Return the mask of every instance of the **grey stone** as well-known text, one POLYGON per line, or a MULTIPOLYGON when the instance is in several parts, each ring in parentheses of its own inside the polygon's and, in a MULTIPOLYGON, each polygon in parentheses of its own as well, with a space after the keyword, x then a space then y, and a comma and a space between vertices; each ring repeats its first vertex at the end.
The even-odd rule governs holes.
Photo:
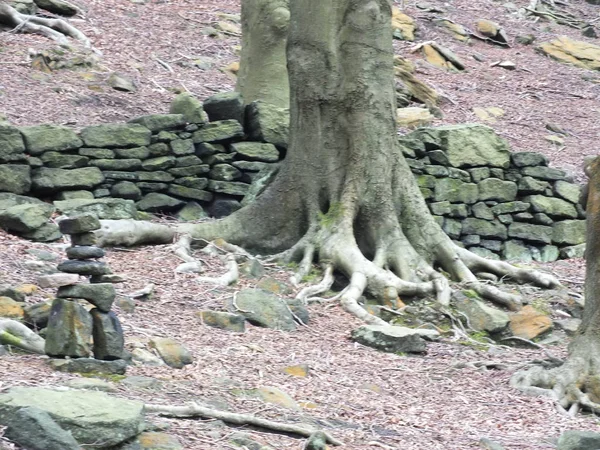
POLYGON ((29 240, 40 242, 52 242, 62 238, 63 236, 60 232, 57 225, 53 223, 46 223, 40 227, 30 232, 24 233, 21 236, 29 240))
POLYGON ((92 192, 84 190, 74 190, 72 191, 62 191, 56 194, 55 199, 58 200, 86 199, 90 200, 95 198, 92 192))
POLYGON ((244 120, 244 102, 239 92, 222 92, 214 95, 206 99, 203 106, 211 122, 215 121, 231 119, 236 120, 243 124, 244 120))
POLYGON ((508 236, 512 238, 516 238, 538 243, 549 244, 552 242, 553 232, 553 228, 547 226, 530 224, 521 222, 515 222, 510 224, 508 230, 508 236))
POLYGON ((52 274, 42 275, 38 277, 37 283, 43 288, 55 288, 68 285, 75 284, 79 281, 79 276, 75 274, 59 273, 54 273, 52 274))
POLYGON ((225 163, 233 163, 234 159, 237 155, 234 153, 220 153, 214 154, 209 156, 203 157, 203 162, 211 166, 216 164, 225 163))
POLYGON ((8 416, 16 414, 19 409, 26 407, 35 407, 49 414, 56 423, 65 430, 70 431, 79 444, 91 448, 108 448, 113 447, 137 435, 142 431, 144 426, 143 403, 111 396, 102 392, 74 390, 54 390, 46 388, 32 387, 15 387, 0 396, 0 410, 2 414, 8 416))
POLYGON ((195 154, 200 157, 204 157, 213 155, 217 153, 225 153, 227 150, 225 146, 220 144, 212 144, 203 142, 195 144, 195 154))
POLYGON ((503 242, 498 240, 481 239, 479 243, 480 246, 488 249, 495 252, 500 252, 503 242))
POLYGON ((165 156, 169 155, 171 151, 169 146, 167 143, 161 142, 157 142, 152 144, 147 147, 149 151, 149 157, 152 157, 165 156))
POLYGON ((177 214, 177 219, 181 221, 186 222, 196 221, 208 217, 202 206, 197 203, 193 201, 189 201, 177 214))
POLYGON ((147 193, 136 205, 139 210, 149 212, 172 211, 180 208, 186 204, 182 201, 161 193, 147 193))
POLYGON ((173 177, 184 177, 204 175, 208 173, 210 169, 206 163, 201 165, 196 165, 184 167, 174 168, 168 169, 169 174, 173 177))
POLYGON ((242 174, 238 169, 230 165, 226 164, 217 164, 212 166, 210 171, 208 175, 211 179, 223 181, 233 181, 241 178, 242 174))
POLYGON ((8 164, 0 164, 0 191, 5 191, 17 194, 24 194, 30 191, 32 181, 31 180, 31 170, 28 165, 8 164))
POLYGON ((469 214, 469 209, 467 205, 463 204, 451 204, 450 206, 450 210, 448 214, 449 217, 458 218, 466 218, 469 214))
POLYGON ((530 167, 544 166, 548 166, 548 158, 540 153, 530 152, 516 152, 511 154, 511 159, 513 164, 518 167, 525 167, 532 166, 530 167))
POLYGON ((39 204, 28 204, 16 205, 0 211, 0 227, 6 230, 21 233, 28 233, 32 232, 46 224, 54 211, 54 206, 47 204, 41 203, 39 204))
POLYGON ((194 155, 190 155, 186 156, 176 157, 176 167, 187 167, 191 166, 200 165, 202 164, 202 161, 198 156, 194 155))
POLYGON ((236 301, 237 309, 233 304, 233 298, 229 300, 229 308, 231 312, 242 314, 252 324, 268 328, 272 328, 287 331, 292 331, 296 329, 296 325, 293 317, 289 309, 282 298, 270 292, 260 289, 243 289, 236 294, 236 301))
POLYGON ((90 354, 91 350, 90 344, 92 336, 92 320, 86 309, 76 302, 59 298, 53 300, 46 333, 45 351, 47 355, 54 356, 78 358, 82 357, 86 357, 90 354))
MULTIPOLYGON (((275 164, 269 164, 257 174, 253 177, 252 183, 242 201, 242 206, 249 204, 265 191, 266 189, 275 178, 279 171, 279 165, 275 164)), ((243 175, 249 175, 247 172, 243 175)))
POLYGON ((176 178, 171 174, 164 171, 154 171, 150 172, 136 172, 138 181, 156 182, 167 183, 171 182, 176 178))
POLYGON ((248 191, 249 185, 244 183, 238 182, 229 182, 213 180, 209 181, 208 189, 213 192, 226 194, 240 196, 244 196, 248 191))
POLYGON ((198 312, 199 317, 205 325, 235 332, 245 332, 245 327, 246 319, 242 316, 238 314, 208 310, 198 312))
POLYGON ((74 378, 67 381, 65 385, 72 389, 87 390, 99 391, 108 392, 116 392, 117 390, 113 383, 99 379, 95 378, 74 378))
POLYGON ((222 218, 227 216, 240 209, 241 209, 242 205, 239 201, 233 198, 217 194, 214 199, 212 203, 208 206, 207 211, 210 216, 216 218, 222 218))
POLYGON ((102 312, 109 312, 116 297, 116 292, 114 286, 109 283, 101 283, 87 284, 82 283, 78 284, 65 286, 59 288, 56 295, 59 298, 70 298, 75 299, 79 298, 87 300, 95 306, 102 312))
POLYGON ((142 196, 142 192, 140 188, 134 183, 130 181, 122 181, 117 183, 111 188, 110 192, 112 197, 134 200, 135 201, 139 200, 142 196))
POLYGON ((553 232, 552 237, 552 242, 559 245, 575 245, 584 243, 586 239, 586 220, 564 220, 554 224, 552 228, 553 232))
POLYGON ((447 167, 435 165, 425 165, 423 170, 426 174, 431 175, 437 177, 445 177, 449 176, 449 171, 447 167))
POLYGON ((105 148, 126 147, 137 147, 150 145, 151 141, 151 131, 147 128, 138 124, 104 124, 98 125, 88 126, 81 131, 81 136, 86 146, 91 147, 105 148))
POLYGON ((580 186, 570 183, 563 181, 557 181, 554 183, 553 190, 554 194, 559 197, 572 203, 577 204, 579 200, 581 194, 581 190, 580 186))
POLYGON ((473 218, 467 218, 462 223, 462 234, 476 234, 485 238, 494 238, 504 240, 507 238, 507 230, 504 225, 496 221, 490 221, 473 218))
POLYGON ((197 189, 204 190, 208 185, 208 179, 204 178, 190 177, 183 177, 174 180, 174 183, 180 185, 197 189))
POLYGON ((78 234, 97 230, 101 228, 100 222, 97 216, 91 213, 84 213, 80 214, 76 214, 64 219, 59 222, 59 229, 64 234, 78 234))
POLYGON ((203 124, 208 122, 208 117, 204 110, 201 102, 190 94, 185 92, 178 95, 171 104, 169 112, 172 114, 182 114, 187 122, 197 124, 203 124))
POLYGON ((93 352, 96 359, 111 361, 118 360, 123 358, 124 342, 124 337, 122 328, 118 318, 114 312, 103 312, 96 308, 91 311, 93 323, 93 352))
POLYGON ((450 202, 446 201, 442 201, 444 202, 434 202, 429 204, 429 207, 433 215, 446 215, 450 213, 450 202))
POLYGON ((357 329, 353 330, 351 334, 352 339, 360 344, 386 352, 395 353, 421 353, 426 351, 426 342, 423 338, 433 338, 438 336, 437 332, 433 330, 417 329, 412 329, 404 327, 382 325, 363 325, 357 329))
POLYGON ((597 433, 589 431, 584 431, 570 430, 565 432, 558 438, 557 450, 598 450, 600 447, 600 433, 597 433))
POLYGON ((514 240, 509 240, 504 243, 504 247, 502 251, 502 256, 504 260, 512 261, 531 262, 533 258, 529 247, 525 246, 522 241, 514 240))
POLYGON ((504 180, 505 179, 504 170, 500 168, 490 168, 490 176, 496 178, 504 180))
POLYGON ((110 273, 108 266, 103 262, 87 260, 86 261, 80 260, 68 260, 62 262, 57 266, 58 270, 63 272, 70 273, 75 273, 81 275, 102 275, 110 273))
POLYGON ((478 245, 481 241, 481 240, 480 236, 476 235, 466 235, 462 237, 461 236, 461 241, 465 246, 469 246, 478 245))
POLYGON ((482 257, 487 259, 498 260, 500 259, 497 253, 494 252, 486 248, 482 247, 470 247, 469 250, 470 251, 475 254, 482 257))
POLYGON ((567 177, 566 172, 562 170, 548 167, 539 166, 537 167, 523 167, 521 170, 521 174, 525 176, 529 176, 535 178, 548 181, 552 181, 565 180, 567 177))
POLYGON ((493 220, 495 216, 494 215, 490 207, 489 207, 483 202, 479 202, 474 204, 471 208, 472 213, 475 218, 487 220, 493 220))
POLYGON ((129 219, 133 219, 137 218, 137 212, 134 201, 127 199, 108 198, 104 199, 95 199, 91 200, 83 199, 77 199, 61 201, 55 201, 54 204, 58 210, 64 214, 70 216, 78 214, 87 213, 93 214, 100 219, 110 220, 129 219))
POLYGON ((41 159, 45 167, 54 168, 72 169, 77 168, 86 167, 89 162, 89 158, 84 156, 78 155, 74 155, 64 154, 57 152, 52 151, 48 151, 43 154, 40 159, 41 159))
POLYGON ((139 159, 93 159, 95 160, 90 160, 89 165, 100 169, 104 171, 134 171, 142 168, 142 161, 139 159))
POLYGON ((501 331, 506 328, 510 320, 508 314, 503 311, 490 307, 481 301, 470 297, 460 292, 456 292, 453 296, 454 303, 457 309, 469 318, 470 327, 477 331, 486 331, 490 333, 496 333, 501 331))
POLYGON ((93 246, 97 245, 98 238, 96 234, 92 232, 87 233, 83 233, 71 235, 71 242, 72 246, 93 246))
POLYGON ((126 75, 122 73, 112 72, 108 78, 106 82, 109 86, 116 90, 120 91, 129 92, 136 92, 137 88, 136 84, 133 79, 126 75))
POLYGON ((273 144, 279 147, 287 148, 288 144, 289 126, 289 110, 286 108, 282 108, 260 101, 256 101, 246 106, 246 126, 250 139, 261 141, 273 144))
POLYGON ((44 302, 26 305, 23 309, 24 313, 24 322, 30 325, 39 329, 45 328, 47 326, 50 314, 51 309, 52 301, 49 300, 44 302))
POLYGON ((520 194, 532 194, 543 193, 549 185, 547 181, 541 181, 529 176, 521 178, 518 182, 518 188, 520 194))
POLYGON ((144 194, 151 192, 163 192, 167 190, 169 186, 170 185, 166 183, 144 182, 137 182, 136 184, 138 187, 142 192, 144 194))
POLYGON ((310 321, 310 314, 303 301, 299 299, 293 298, 291 299, 287 299, 286 302, 287 305, 293 314, 294 320, 302 325, 307 325, 310 321))
POLYGON ((470 183, 471 181, 471 177, 469 173, 465 170, 460 169, 452 167, 448 168, 449 173, 449 177, 458 179, 466 183, 470 183))
POLYGON ((444 151, 440 150, 434 150, 427 152, 427 156, 430 160, 431 161, 437 164, 444 166, 448 166, 449 164, 448 157, 444 151))
POLYGON ((194 143, 192 139, 177 139, 179 140, 174 140, 170 142, 170 146, 173 154, 177 156, 192 155, 195 151, 194 143))
POLYGON ((78 151, 79 155, 84 156, 89 158, 100 159, 108 159, 116 157, 115 151, 110 149, 98 148, 80 148, 78 151))
POLYGON ((539 261, 543 263, 556 261, 559 257, 559 248, 555 246, 551 245, 547 245, 540 249, 539 261))
POLYGON ((176 165, 176 160, 174 156, 160 156, 162 157, 157 157, 149 159, 143 161, 141 166, 144 170, 151 171, 159 171, 168 169, 176 165))
POLYGON ((74 190, 79 189, 90 190, 104 181, 104 177, 101 171, 96 167, 85 167, 87 168, 69 169, 63 169, 41 168, 34 170, 32 177, 32 189, 43 194, 51 194, 63 190, 74 190))
POLYGON ((227 142, 244 137, 244 131, 241 124, 236 120, 223 120, 221 121, 212 122, 205 125, 197 131, 193 133, 193 142, 196 143, 207 142, 211 143, 216 142, 227 142))
POLYGON ((3 434, 8 439, 24 448, 31 450, 79 450, 80 446, 71 433, 60 427, 47 412, 31 405, 14 411, 14 415, 3 412, 0 408, 0 425, 8 426, 3 434))
POLYGON ((524 198, 524 201, 531 204, 531 210, 535 213, 544 213, 551 217, 564 218, 568 218, 573 219, 577 218, 577 211, 574 205, 564 200, 558 198, 548 197, 540 195, 532 195, 524 198))
POLYGON ((551 226, 554 222, 550 217, 543 213, 535 213, 537 214, 533 214, 533 221, 540 224, 545 225, 551 226))
POLYGON ((139 180, 137 173, 122 171, 102 171, 103 175, 104 175, 106 180, 133 181, 139 180))
POLYGON ((499 215, 497 218, 499 222, 505 225, 508 225, 514 222, 514 221, 513 217, 509 214, 505 214, 503 215, 499 215))
MULTIPOLYGON (((461 234, 463 226, 461 221, 454 219, 444 219, 442 227, 443 231, 452 239, 458 239, 461 234)), ((464 234, 473 234, 471 233, 465 232, 464 234)))
POLYGON ((511 202, 516 199, 517 191, 518 190, 517 185, 513 182, 500 180, 496 178, 489 178, 482 181, 477 185, 479 190, 479 200, 481 201, 494 200, 502 202, 511 202))
POLYGON ((213 196, 211 192, 178 185, 170 185, 167 191, 168 194, 188 199, 207 202, 212 200, 213 196))
POLYGON ((46 124, 41 125, 21 127, 20 130, 22 134, 29 154, 34 155, 38 155, 48 151, 61 151, 77 149, 84 144, 72 129, 63 126, 46 124))
POLYGON ((124 159, 133 159, 144 160, 150 156, 150 150, 146 147, 136 147, 132 148, 118 148, 114 150, 116 157, 124 159))
POLYGON ((471 175, 472 181, 476 183, 477 183, 490 177, 490 169, 487 167, 476 167, 478 168, 469 169, 468 171, 471 175))
POLYGON ((140 116, 130 120, 129 123, 137 123, 142 125, 154 133, 164 130, 168 130, 176 128, 180 128, 186 125, 186 117, 182 114, 155 114, 151 115, 140 116))
POLYGON ((530 205, 531 204, 519 201, 512 201, 505 203, 500 203, 492 207, 491 206, 491 210, 494 214, 499 215, 512 213, 516 213, 526 211, 529 209, 530 205))
POLYGON ((473 204, 477 202, 479 193, 477 185, 472 183, 465 183, 457 179, 447 178, 438 178, 435 183, 435 192, 434 199, 437 201, 448 201, 454 203, 460 203, 473 204))
POLYGON ((580 244, 572 246, 565 247, 560 249, 559 257, 562 259, 581 258, 585 257, 586 244, 580 244))
POLYGON ((89 259, 95 259, 104 257, 105 253, 103 249, 98 247, 92 246, 73 246, 66 249, 66 254, 68 259, 80 259, 84 260, 89 259))
POLYGON ((8 125, 0 123, 0 160, 7 161, 13 161, 15 157, 21 157, 25 151, 25 145, 21 134, 18 128, 8 125))
POLYGON ((271 162, 277 162, 280 156, 278 150, 273 144, 252 142, 239 142, 231 145, 232 150, 238 154, 238 158, 252 161, 271 162))
POLYGON ((154 143, 158 142, 162 142, 166 143, 175 140, 179 139, 179 137, 176 133, 168 131, 160 131, 157 135, 153 136, 152 137, 152 142, 154 143))

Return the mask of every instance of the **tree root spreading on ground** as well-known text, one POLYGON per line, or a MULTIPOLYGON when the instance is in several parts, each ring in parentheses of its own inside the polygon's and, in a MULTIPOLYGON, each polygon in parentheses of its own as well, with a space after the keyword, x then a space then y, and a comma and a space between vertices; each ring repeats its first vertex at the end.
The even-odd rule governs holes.
POLYGON ((13 27, 12 32, 22 32, 39 34, 54 40, 63 45, 69 45, 67 37, 71 37, 83 43, 86 48, 91 48, 91 43, 85 34, 64 20, 40 17, 20 13, 15 9, 7 4, 2 3, 0 6, 0 24, 4 24, 13 27))
MULTIPOLYGON (((199 417, 210 418, 223 421, 235 425, 249 425, 280 432, 298 435, 309 438, 316 430, 307 428, 297 425, 283 423, 261 418, 247 414, 233 413, 205 407, 195 403, 190 405, 186 406, 174 406, 147 404, 145 406, 145 411, 158 413, 165 416, 176 417, 199 417)), ((344 444, 327 433, 325 433, 328 442, 333 445, 342 445, 344 444)))
POLYGON ((2 319, 0 322, 0 344, 9 345, 34 353, 41 354, 45 354, 45 340, 24 325, 14 320, 8 319, 2 319))

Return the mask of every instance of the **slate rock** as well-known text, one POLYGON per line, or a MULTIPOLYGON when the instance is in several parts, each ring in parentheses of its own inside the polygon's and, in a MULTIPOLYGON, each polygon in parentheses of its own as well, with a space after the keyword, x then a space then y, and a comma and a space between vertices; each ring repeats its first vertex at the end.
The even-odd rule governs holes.
POLYGON ((539 153, 533 152, 515 152, 511 154, 511 160, 514 166, 519 167, 527 167, 548 166, 548 158, 544 155, 539 153))
POLYGON ((196 165, 184 167, 177 167, 169 169, 168 170, 169 175, 170 173, 172 180, 174 176, 175 177, 184 177, 197 176, 209 173, 209 166, 206 164, 202 164, 200 165, 196 165))
POLYGON ((122 375, 126 373, 127 363, 123 360, 105 361, 92 358, 76 358, 74 359, 53 359, 48 362, 51 368, 57 371, 63 372, 99 375, 122 375))
POLYGON ((76 214, 64 219, 59 222, 59 229, 64 234, 78 234, 97 230, 101 228, 100 223, 96 215, 88 213, 76 214))
POLYGON ((88 213, 93 214, 102 220, 137 219, 137 210, 133 201, 128 199, 110 198, 105 199, 95 199, 91 200, 85 199, 78 199, 59 201, 55 201, 54 204, 58 211, 66 215, 71 216, 79 214, 88 213))
POLYGON ((102 312, 109 312, 116 297, 116 292, 113 284, 107 283, 98 283, 90 284, 81 283, 73 285, 60 287, 57 292, 56 296, 59 298, 79 298, 87 300, 98 308, 102 312))
POLYGON ((141 200, 136 203, 137 208, 142 211, 151 212, 171 211, 176 210, 185 205, 185 202, 164 194, 151 192, 145 195, 141 200))
POLYGON ((238 169, 230 165, 226 164, 217 164, 212 166, 208 176, 212 179, 216 180, 225 181, 233 181, 241 178, 242 174, 238 169))
POLYGON ((269 143, 282 148, 287 148, 289 135, 289 109, 285 108, 281 108, 261 101, 256 101, 246 106, 246 126, 250 139, 269 143))
POLYGON ((574 205, 571 203, 561 199, 552 197, 548 197, 541 195, 532 195, 524 198, 523 200, 531 204, 531 210, 535 213, 544 213, 551 217, 561 218, 576 219, 577 217, 577 211, 574 205))
POLYGON ((520 170, 521 174, 525 176, 529 176, 534 178, 543 180, 548 181, 554 181, 565 180, 567 177, 566 172, 560 169, 551 168, 549 167, 538 166, 534 167, 525 167, 520 170))
POLYGON ((102 275, 110 273, 110 269, 108 267, 106 263, 97 261, 83 260, 69 260, 61 262, 57 267, 59 269, 57 270, 68 273, 73 273, 81 275, 102 275))
POLYGON ((48 151, 43 154, 40 158, 42 160, 44 167, 55 168, 71 169, 85 167, 89 164, 89 158, 84 156, 78 155, 63 154, 58 152, 48 151))
POLYGON ((207 142, 212 143, 229 142, 233 140, 243 138, 244 136, 244 131, 242 125, 236 120, 222 120, 209 123, 205 125, 200 129, 193 133, 193 143, 198 143, 207 142))
POLYGON ((39 329, 45 328, 47 326, 53 301, 49 300, 44 302, 26 305, 23 309, 24 313, 23 319, 25 323, 39 329))
POLYGON ((54 206, 44 203, 37 204, 27 204, 12 206, 4 210, 0 210, 0 227, 6 230, 21 233, 28 233, 32 232, 46 224, 54 211, 54 206))
MULTIPOLYGON (((26 194, 30 190, 32 181, 31 180, 31 169, 29 165, 9 164, 0 164, 0 190, 17 194, 26 194)), ((0 148, 0 154, 2 151, 0 148)))
POLYGON ((547 226, 518 222, 514 222, 509 225, 508 230, 508 236, 512 238, 516 238, 538 243, 549 244, 552 242, 553 236, 553 228, 547 226))
POLYGON ((104 171, 134 171, 140 169, 142 166, 142 161, 139 159, 94 159, 89 162, 90 166, 96 167, 104 171))
POLYGON ((210 180, 208 185, 208 189, 213 192, 231 195, 236 196, 245 196, 249 189, 250 185, 244 183, 238 182, 228 182, 224 181, 210 180))
POLYGON ((170 338, 154 338, 150 340, 149 345, 156 350, 167 365, 174 368, 183 368, 184 366, 192 363, 193 359, 190 352, 182 345, 176 341, 170 338))
POLYGON ((363 345, 377 349, 385 352, 394 353, 422 353, 426 351, 426 342, 423 337, 428 337, 432 338, 440 334, 432 330, 420 330, 403 327, 387 325, 364 325, 352 331, 351 336, 353 340, 363 345))
POLYGON ((130 181, 121 181, 112 186, 110 192, 112 197, 134 200, 135 201, 139 200, 142 196, 142 192, 140 188, 134 183, 130 181))
POLYGON ((556 222, 552 227, 552 242, 559 245, 576 245, 584 243, 586 239, 586 220, 562 220, 564 221, 556 222))
POLYGON ((244 317, 238 314, 223 312, 209 310, 206 310, 196 313, 205 325, 230 331, 245 333, 245 325, 246 321, 244 317))
POLYGON ((178 139, 170 142, 170 145, 172 153, 177 156, 192 155, 195 151, 194 143, 192 139, 178 139))
POLYGON ((492 333, 496 333, 501 331, 506 328, 510 320, 509 316, 505 312, 487 305, 481 301, 467 296, 462 293, 458 292, 453 295, 454 303, 458 310, 464 314, 469 318, 470 326, 477 331, 486 331, 492 333))
POLYGON ((240 202, 234 198, 229 197, 221 195, 216 195, 212 203, 206 209, 208 213, 211 217, 218 218, 222 218, 227 216, 240 209, 242 206, 240 202))
POLYGON ((27 387, 15 387, 0 396, 0 415, 15 415, 19 409, 26 407, 36 407, 49 414, 56 423, 66 431, 70 431, 79 444, 91 448, 111 448, 137 435, 142 431, 144 426, 143 403, 111 396, 102 392, 74 390, 55 390, 47 388, 27 387))
POLYGON ((46 337, 45 352, 51 356, 58 356, 63 357, 67 356, 75 358, 86 357, 90 354, 91 350, 90 343, 92 336, 92 320, 86 309, 78 303, 71 301, 58 298, 53 301, 48 322, 46 337))
POLYGON ((135 123, 140 124, 147 128, 154 133, 164 130, 168 130, 182 127, 186 125, 186 117, 182 114, 155 114, 151 115, 140 116, 130 120, 128 123, 135 123))
POLYGON ((75 169, 63 169, 41 168, 34 170, 32 177, 32 190, 36 191, 43 194, 52 194, 62 190, 78 190, 76 189, 90 190, 105 181, 101 171, 96 167, 86 167, 75 169))
POLYGON ((98 247, 92 246, 73 246, 66 249, 66 255, 68 259, 80 259, 78 260, 96 259, 101 258, 105 256, 105 253, 103 249, 98 247))
POLYGON ((103 312, 95 308, 91 312, 93 323, 93 352, 96 359, 111 361, 117 360, 123 358, 124 344, 124 334, 119 320, 114 312, 103 312))
POLYGON ((83 145, 82 141, 72 129, 63 126, 46 124, 42 125, 19 127, 22 134, 29 154, 34 155, 39 155, 47 151, 63 151, 77 149, 83 145))
POLYGON ((147 128, 139 124, 104 124, 98 125, 88 126, 81 131, 81 136, 86 146, 91 147, 105 148, 124 147, 135 147, 146 146, 151 143, 151 131, 147 128))
MULTIPOLYGON (((43 275, 39 277, 37 281, 38 285, 42 288, 57 288, 61 286, 65 286, 78 283, 79 277, 77 274, 55 273, 53 274, 43 275)), ((0 291, 0 295, 4 295, 0 291)))
POLYGON ((482 181, 478 184, 479 192, 479 201, 486 201, 493 200, 501 202, 511 202, 515 200, 517 195, 517 184, 510 181, 505 181, 495 178, 489 178, 482 181))
POLYGON ((556 181, 553 187, 553 191, 556 196, 575 204, 579 203, 579 199, 581 194, 581 190, 580 186, 570 183, 563 181, 556 181))
POLYGON ((281 156, 275 145, 267 143, 249 142, 239 142, 231 145, 232 150, 237 153, 237 158, 246 160, 264 162, 277 162, 281 156))
POLYGON ((0 123, 0 161, 14 161, 14 158, 21 157, 25 151, 25 145, 21 134, 18 128, 8 125, 0 123))
POLYGON ((10 440, 24 448, 31 450, 79 450, 80 446, 71 433, 60 427, 47 412, 34 406, 29 406, 18 409, 12 414, 3 413, 0 409, 0 425, 8 426, 3 435, 10 440))
POLYGON ((565 432, 558 438, 557 450, 596 450, 600 448, 600 433, 597 433, 589 431, 584 431, 570 430, 565 432))
POLYGON ((531 262, 533 258, 530 247, 526 246, 522 241, 518 240, 507 240, 504 244, 502 251, 502 256, 504 260, 510 261, 531 262))
POLYGON ((222 92, 214 95, 206 99, 203 106, 211 122, 215 121, 231 119, 236 120, 243 124, 244 118, 244 103, 240 93, 238 92, 222 92))
POLYGON ((167 191, 168 194, 193 200, 206 202, 211 201, 213 197, 212 193, 206 191, 183 186, 177 185, 170 185, 167 191))

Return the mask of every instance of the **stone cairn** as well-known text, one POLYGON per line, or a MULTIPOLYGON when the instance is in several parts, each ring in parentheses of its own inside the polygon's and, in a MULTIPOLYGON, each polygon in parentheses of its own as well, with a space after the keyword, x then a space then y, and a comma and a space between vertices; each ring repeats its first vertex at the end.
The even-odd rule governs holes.
POLYGON ((71 236, 71 246, 66 250, 67 260, 60 263, 57 268, 63 272, 89 277, 89 283, 79 283, 60 287, 52 304, 47 330, 45 351, 47 355, 57 357, 86 358, 93 352, 94 358, 107 361, 117 360, 123 358, 124 339, 121 324, 111 308, 116 296, 116 291, 111 281, 116 281, 107 264, 98 260, 104 256, 104 251, 95 245, 96 239, 93 231, 100 229, 101 225, 97 217, 92 214, 81 214, 58 222, 61 233, 71 236), (82 300, 89 302, 95 307, 88 312, 82 300))

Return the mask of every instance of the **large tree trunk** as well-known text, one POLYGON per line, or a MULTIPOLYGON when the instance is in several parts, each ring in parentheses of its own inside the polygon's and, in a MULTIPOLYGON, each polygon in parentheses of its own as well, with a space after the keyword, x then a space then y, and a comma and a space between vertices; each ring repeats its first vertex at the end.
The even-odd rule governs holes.
POLYGON ((259 100, 285 108, 289 107, 289 86, 285 55, 290 14, 288 7, 288 0, 243 0, 241 17, 242 21, 242 46, 240 68, 237 81, 236 90, 240 92, 246 104, 259 100))
POLYGON ((395 102, 390 0, 320 0, 296 0, 290 4, 291 17, 287 52, 290 83, 290 137, 288 154, 276 179, 257 201, 219 222, 182 226, 181 230, 199 238, 210 239, 220 237, 235 244, 269 252, 287 250, 281 255, 285 260, 301 260, 300 275, 308 270, 314 259, 343 272, 351 282, 341 302, 346 308, 368 322, 381 323, 357 305, 356 300, 366 288, 374 296, 395 299, 397 295, 436 295, 441 303, 448 304, 450 291, 448 280, 433 268, 442 268, 456 280, 467 283, 482 294, 515 309, 520 307, 519 298, 477 281, 472 272, 483 271, 549 286, 555 283, 554 279, 529 270, 517 269, 503 262, 491 262, 458 248, 433 220, 398 146, 395 119, 395 102))
POLYGON ((563 409, 568 409, 572 416, 580 407, 600 413, 600 157, 597 157, 584 169, 589 178, 587 189, 586 216, 586 259, 585 302, 582 322, 575 336, 569 346, 569 355, 565 363, 559 367, 549 370, 542 367, 535 367, 531 370, 516 373, 510 383, 515 387, 534 394, 547 395, 555 399, 563 409))

